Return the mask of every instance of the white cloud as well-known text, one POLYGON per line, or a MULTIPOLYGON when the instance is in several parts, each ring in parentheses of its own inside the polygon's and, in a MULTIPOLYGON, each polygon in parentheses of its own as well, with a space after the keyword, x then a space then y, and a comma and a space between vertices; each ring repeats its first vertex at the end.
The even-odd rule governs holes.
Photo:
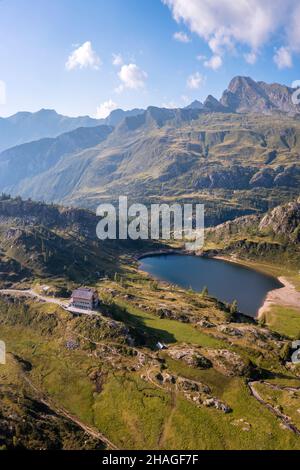
POLYGON ((112 57, 112 64, 115 66, 121 66, 123 63, 123 58, 121 54, 114 54, 113 52, 112 57))
POLYGON ((206 77, 205 77, 201 74, 198 72, 196 72, 188 77, 187 82, 187 87, 191 89, 198 89, 205 83, 206 77))
POLYGON ((291 50, 299 54, 300 50, 300 30, 299 26, 300 20, 300 5, 298 0, 296 0, 297 6, 293 11, 291 17, 292 15, 291 20, 287 31, 288 37, 288 44, 291 50))
POLYGON ((283 38, 284 42, 283 47, 288 47, 291 52, 300 52, 300 7, 299 0, 243 0, 239 1, 225 0, 162 0, 171 10, 174 18, 178 23, 183 22, 188 26, 191 31, 206 41, 215 56, 223 56, 226 51, 235 51, 237 46, 248 46, 253 52, 246 55, 245 59, 253 63, 259 49, 266 45, 276 35, 283 38))
POLYGON ((72 70, 78 68, 82 69, 85 68, 99 69, 99 67, 101 64, 101 60, 93 49, 90 41, 87 41, 72 52, 68 59, 66 63, 66 70, 72 70))
POLYGON ((184 43, 189 43, 191 40, 187 34, 181 31, 174 33, 173 38, 178 41, 184 43))
POLYGON ((280 47, 275 53, 274 58, 273 56, 274 61, 279 69, 290 68, 294 65, 293 64, 291 52, 289 48, 287 47, 280 47))
POLYGON ((250 52, 245 54, 244 53, 244 57, 247 63, 251 65, 254 65, 256 63, 257 59, 257 53, 253 51, 250 52))
POLYGON ((145 82, 148 76, 146 72, 145 72, 139 67, 135 64, 132 63, 127 65, 123 65, 118 75, 122 83, 116 90, 118 92, 122 92, 125 88, 132 89, 137 89, 145 87, 145 82))
POLYGON ((210 59, 204 62, 204 66, 213 70, 217 70, 218 69, 222 66, 223 62, 222 57, 218 55, 213 55, 210 59))
POLYGON ((178 106, 176 102, 171 100, 172 101, 167 102, 163 102, 162 105, 163 108, 170 109, 174 109, 178 108, 178 106))
POLYGON ((118 105, 110 99, 109 99, 98 106, 96 112, 96 118, 99 119, 105 119, 113 110, 118 108, 118 105))
POLYGON ((4 81, 0 80, 0 105, 5 105, 6 103, 6 83, 4 81))
POLYGON ((200 55, 197 55, 196 59, 199 61, 203 61, 207 59, 208 58, 204 55, 198 54, 200 55))

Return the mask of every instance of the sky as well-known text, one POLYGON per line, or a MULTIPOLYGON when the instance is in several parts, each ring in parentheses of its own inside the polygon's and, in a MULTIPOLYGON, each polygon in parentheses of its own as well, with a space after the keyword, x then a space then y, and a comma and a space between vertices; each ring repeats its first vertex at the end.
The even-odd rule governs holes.
POLYGON ((73 0, 0 0, 0 116, 8 116, 20 111, 36 111, 42 108, 54 109, 59 113, 71 116, 88 115, 95 117, 104 117, 114 108, 132 109, 136 107, 145 108, 149 105, 171 107, 183 107, 196 99, 203 101, 209 93, 219 98, 234 76, 243 75, 268 82, 277 82, 289 85, 300 78, 300 0, 73 0))

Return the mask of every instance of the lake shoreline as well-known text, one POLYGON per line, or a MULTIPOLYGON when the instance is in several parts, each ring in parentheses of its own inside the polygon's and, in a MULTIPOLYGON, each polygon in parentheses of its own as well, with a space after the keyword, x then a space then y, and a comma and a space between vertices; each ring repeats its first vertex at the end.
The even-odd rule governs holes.
POLYGON ((187 255, 215 259, 242 266, 247 267, 262 273, 278 280, 282 286, 269 292, 266 297, 262 305, 257 312, 254 318, 258 320, 264 317, 264 316, 273 306, 277 305, 283 307, 287 307, 294 308, 300 312, 300 292, 296 290, 296 288, 285 276, 275 276, 270 274, 263 270, 250 265, 245 261, 235 257, 228 257, 219 255, 190 252, 182 249, 163 249, 165 250, 152 251, 138 256, 137 261, 139 261, 146 257, 169 255, 187 255))
MULTIPOLYGON (((209 259, 226 263, 248 269, 251 271, 270 279, 270 287, 261 298, 261 301, 257 303, 252 311, 252 313, 247 311, 248 306, 243 305, 244 300, 243 295, 237 300, 241 302, 241 311, 250 318, 257 319, 259 318, 259 312, 268 297, 268 293, 275 291, 276 292, 285 286, 277 276, 269 273, 262 269, 255 269, 255 266, 251 266, 247 265, 247 262, 233 257, 227 257, 219 255, 215 252, 210 252, 206 253, 200 252, 197 253, 180 249, 161 249, 163 250, 151 251, 140 254, 137 259, 139 266, 139 270, 145 274, 149 275, 154 278, 165 282, 179 284, 182 288, 183 286, 181 282, 164 279, 156 273, 154 274, 151 270, 143 268, 143 259, 147 258, 164 257, 169 255, 194 257, 200 259, 209 259)), ((228 297, 226 300, 226 296, 222 297, 220 293, 215 292, 214 296, 219 299, 223 299, 222 302, 229 302, 228 297)), ((260 292, 263 288, 259 287, 258 292, 260 292)), ((233 298, 237 294, 233 293, 233 298)))
MULTIPOLYGON (((266 297, 263 304, 257 312, 256 319, 262 319, 267 312, 273 307, 271 306, 277 306, 294 308, 300 312, 300 292, 297 291, 295 286, 284 276, 276 276, 277 280, 282 284, 282 288, 275 289, 269 292, 266 297)), ((237 264, 248 266, 247 263, 243 263, 243 261, 237 258, 227 258, 223 256, 216 256, 213 258, 237 264)))
POLYGON ((274 306, 277 305, 282 307, 286 307, 293 308, 299 311, 300 315, 300 293, 296 289, 294 285, 284 277, 279 277, 278 280, 282 283, 284 287, 270 291, 267 296, 262 306, 259 310, 257 317, 259 319, 263 318, 266 313, 274 306))

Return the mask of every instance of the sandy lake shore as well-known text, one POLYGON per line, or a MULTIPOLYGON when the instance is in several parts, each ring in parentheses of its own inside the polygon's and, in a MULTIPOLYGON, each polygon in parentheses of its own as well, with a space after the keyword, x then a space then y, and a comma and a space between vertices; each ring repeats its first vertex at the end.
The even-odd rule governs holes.
MULTIPOLYGON (((258 319, 263 317, 263 316, 272 306, 276 305, 286 307, 294 308, 298 310, 300 315, 300 292, 296 290, 295 286, 285 277, 278 277, 278 280, 283 284, 283 288, 276 289, 269 292, 263 304, 259 310, 257 316, 258 319)), ((234 257, 229 258, 220 256, 217 256, 214 258, 238 264, 245 265, 242 261, 234 257)))
POLYGON ((285 277, 278 277, 279 281, 282 283, 284 287, 274 290, 269 292, 266 298, 264 303, 260 309, 258 313, 258 318, 260 318, 269 310, 272 305, 276 305, 294 308, 299 309, 300 314, 300 292, 298 292, 292 283, 288 281, 285 277))

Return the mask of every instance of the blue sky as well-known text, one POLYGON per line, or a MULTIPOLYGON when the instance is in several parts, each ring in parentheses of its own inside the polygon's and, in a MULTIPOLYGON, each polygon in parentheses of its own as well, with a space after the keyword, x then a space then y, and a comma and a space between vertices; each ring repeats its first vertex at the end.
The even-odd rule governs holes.
POLYGON ((41 108, 50 108, 67 115, 89 115, 102 117, 111 109, 117 106, 126 109, 151 105, 162 106, 184 106, 195 99, 204 100, 209 93, 219 97, 234 75, 251 75, 254 79, 289 84, 300 78, 300 9, 298 0, 244 0, 240 2, 233 0, 31 0, 0 0, 0 116, 7 116, 21 110, 35 111, 41 108), (113 65, 113 54, 118 56, 113 65))

